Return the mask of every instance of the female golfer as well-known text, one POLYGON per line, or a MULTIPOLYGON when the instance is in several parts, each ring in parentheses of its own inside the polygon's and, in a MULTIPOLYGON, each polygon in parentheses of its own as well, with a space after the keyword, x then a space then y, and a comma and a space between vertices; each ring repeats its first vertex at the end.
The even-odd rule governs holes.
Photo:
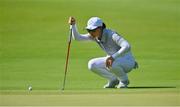
POLYGON ((130 44, 120 35, 116 32, 106 28, 106 26, 103 21, 99 18, 97 17, 93 17, 88 20, 87 24, 86 29, 88 33, 86 34, 79 34, 79 33, 76 26, 76 21, 74 17, 70 17, 69 20, 69 24, 72 25, 72 35, 74 39, 80 41, 84 40, 88 40, 96 42, 101 48, 101 49, 107 53, 107 56, 103 57, 96 58, 92 59, 88 62, 88 66, 89 70, 90 70, 98 75, 107 79, 108 81, 108 83, 103 87, 106 88, 125 88, 128 86, 129 82, 128 75, 126 74, 132 70, 132 69, 137 67, 137 63, 135 61, 134 57, 132 56, 130 44))

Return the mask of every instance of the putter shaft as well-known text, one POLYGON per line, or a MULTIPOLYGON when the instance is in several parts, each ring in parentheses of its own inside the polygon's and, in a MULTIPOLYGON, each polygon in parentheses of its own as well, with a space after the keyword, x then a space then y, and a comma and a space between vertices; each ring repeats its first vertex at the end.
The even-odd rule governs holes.
POLYGON ((70 27, 70 34, 68 44, 68 48, 66 57, 65 70, 64 78, 63 83, 62 90, 64 90, 65 89, 66 77, 67 72, 68 68, 69 57, 70 53, 70 49, 72 36, 72 24, 70 27))

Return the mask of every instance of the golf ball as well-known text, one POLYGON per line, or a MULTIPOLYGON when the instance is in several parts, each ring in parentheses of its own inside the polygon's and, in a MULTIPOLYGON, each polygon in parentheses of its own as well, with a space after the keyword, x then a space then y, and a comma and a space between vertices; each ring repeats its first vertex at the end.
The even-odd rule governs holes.
POLYGON ((32 86, 29 86, 28 89, 30 91, 32 91, 32 86))

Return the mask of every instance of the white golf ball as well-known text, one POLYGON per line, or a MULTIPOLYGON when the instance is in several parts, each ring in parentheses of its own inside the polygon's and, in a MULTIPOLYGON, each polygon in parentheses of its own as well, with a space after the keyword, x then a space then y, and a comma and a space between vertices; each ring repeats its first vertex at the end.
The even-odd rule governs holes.
POLYGON ((32 91, 32 86, 29 86, 28 89, 30 91, 32 91))

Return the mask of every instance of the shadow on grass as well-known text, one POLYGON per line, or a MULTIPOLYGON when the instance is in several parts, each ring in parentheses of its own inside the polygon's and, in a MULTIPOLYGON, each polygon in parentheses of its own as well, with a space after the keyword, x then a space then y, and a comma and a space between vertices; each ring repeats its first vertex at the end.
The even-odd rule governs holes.
POLYGON ((136 87, 128 87, 128 89, 150 89, 163 88, 177 88, 174 86, 138 86, 136 87))

